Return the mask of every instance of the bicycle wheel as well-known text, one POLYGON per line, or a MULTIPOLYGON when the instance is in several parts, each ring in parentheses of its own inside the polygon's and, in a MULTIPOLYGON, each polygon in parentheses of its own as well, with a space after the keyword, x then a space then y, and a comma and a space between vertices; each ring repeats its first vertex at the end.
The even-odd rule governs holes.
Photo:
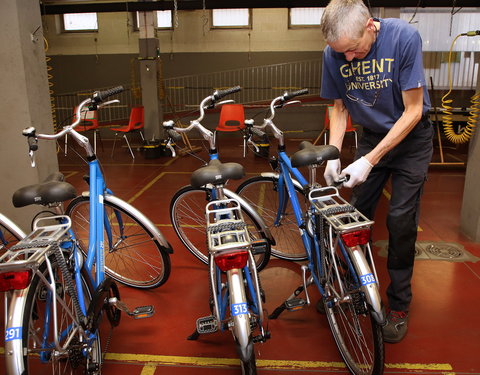
POLYGON ((371 308, 367 303, 365 295, 361 289, 360 281, 348 254, 342 251, 338 245, 333 258, 331 253, 327 249, 325 262, 326 270, 325 294, 323 299, 330 328, 338 348, 347 367, 353 374, 372 375, 383 373, 384 363, 384 349, 383 338, 380 325, 376 322, 371 313, 371 308))
MULTIPOLYGON (((258 176, 246 180, 238 187, 236 192, 243 198, 247 200, 257 211, 264 220, 271 232, 276 242, 275 246, 272 246, 271 253, 274 256, 284 260, 299 261, 307 259, 306 252, 301 238, 291 202, 288 200, 280 221, 276 226, 275 221, 279 210, 278 179, 274 177, 266 177, 258 176)), ((300 203, 307 202, 306 198, 301 188, 295 187, 296 192, 300 203)))
MULTIPOLYGON (((113 202, 104 201, 105 216, 108 220, 111 236, 108 235, 106 227, 104 232, 105 252, 105 270, 106 274, 122 284, 135 288, 146 289, 158 287, 167 281, 171 268, 169 255, 164 251, 151 232, 139 221, 113 202)), ((89 235, 89 215, 90 209, 89 198, 81 196, 74 199, 69 205, 66 214, 72 218, 72 229, 78 242, 82 252, 86 255, 88 251, 89 235)))
MULTIPOLYGON (((71 279, 71 274, 63 275, 54 257, 50 257, 54 277, 55 289, 55 298, 47 285, 38 274, 34 276, 28 290, 23 316, 22 342, 24 363, 27 374, 41 375, 46 374, 86 374, 89 368, 100 368, 102 357, 100 339, 98 335, 92 340, 86 352, 84 345, 87 338, 80 328, 80 322, 75 318, 77 315, 70 289, 66 286, 67 277, 71 279), (55 346, 54 336, 56 332, 61 350, 55 346), (57 316, 55 320, 53 304, 56 300, 57 316)), ((82 273, 81 280, 86 307, 91 300, 93 291, 87 275, 82 273)), ((45 262, 38 268, 48 282, 52 281, 45 262)), ((77 296, 77 285, 73 283, 77 296)), ((92 374, 100 374, 96 370, 92 374)))
MULTIPOLYGON (((177 235, 185 246, 197 259, 206 264, 208 263, 208 253, 206 227, 205 208, 211 197, 211 190, 206 188, 194 188, 191 186, 185 186, 178 191, 171 200, 170 207, 170 216, 173 227, 177 235)), ((243 217, 249 229, 250 240, 262 239, 267 237, 261 231, 261 227, 246 211, 242 209, 243 217)), ((257 271, 263 269, 268 262, 271 253, 267 250, 264 254, 255 255, 257 271)))

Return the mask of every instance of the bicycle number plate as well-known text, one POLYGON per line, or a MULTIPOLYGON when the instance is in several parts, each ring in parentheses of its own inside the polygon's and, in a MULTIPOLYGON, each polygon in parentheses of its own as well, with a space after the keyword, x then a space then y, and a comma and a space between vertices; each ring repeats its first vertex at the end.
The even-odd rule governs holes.
POLYGON ((361 283, 362 285, 366 285, 376 283, 376 282, 375 278, 373 274, 369 273, 370 274, 362 275, 360 277, 361 283))
POLYGON ((231 312, 232 316, 234 316, 246 314, 248 313, 247 303, 238 303, 236 304, 232 304, 231 307, 231 312))
POLYGON ((6 329, 5 338, 5 342, 9 341, 22 339, 22 327, 12 327, 6 329))

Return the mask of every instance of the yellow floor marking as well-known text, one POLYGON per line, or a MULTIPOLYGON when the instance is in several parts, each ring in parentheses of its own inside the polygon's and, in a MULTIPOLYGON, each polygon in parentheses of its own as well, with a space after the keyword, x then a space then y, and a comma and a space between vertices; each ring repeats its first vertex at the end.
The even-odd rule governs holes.
MULTIPOLYGON (((170 356, 139 354, 107 353, 105 359, 112 361, 135 362, 145 363, 151 367, 155 365, 205 366, 214 367, 235 366, 239 366, 239 359, 233 358, 185 357, 187 356, 170 356)), ((257 367, 268 369, 304 369, 327 368, 345 369, 345 364, 341 362, 309 361, 276 360, 256 359, 257 367)), ((417 371, 421 370, 432 371, 444 371, 451 372, 453 369, 451 365, 447 363, 385 363, 386 369, 393 369, 412 370, 417 371)))
POLYGON ((192 172, 162 172, 157 176, 153 179, 141 189, 131 198, 127 202, 131 204, 134 201, 146 191, 152 187, 155 183, 165 175, 168 174, 189 174, 192 172))
POLYGON ((147 363, 143 368, 140 375, 152 375, 155 373, 157 365, 153 363, 147 363))

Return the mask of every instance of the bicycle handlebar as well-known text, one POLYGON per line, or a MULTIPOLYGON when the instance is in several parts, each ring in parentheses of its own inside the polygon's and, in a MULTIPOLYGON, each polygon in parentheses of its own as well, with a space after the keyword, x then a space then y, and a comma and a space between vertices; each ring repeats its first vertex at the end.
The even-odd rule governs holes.
POLYGON ((102 91, 96 91, 93 93, 91 98, 87 98, 80 103, 76 109, 75 116, 75 120, 72 124, 64 126, 62 130, 55 134, 36 134, 36 130, 35 127, 29 127, 23 130, 22 134, 27 137, 29 148, 29 153, 31 160, 32 167, 35 167, 34 152, 38 150, 38 145, 37 143, 38 139, 54 140, 58 139, 68 133, 72 132, 77 136, 77 140, 82 143, 82 146, 86 149, 88 156, 92 156, 93 152, 87 138, 77 133, 74 129, 81 121, 81 116, 82 112, 85 112, 84 108, 90 105, 89 110, 95 110, 113 103, 120 103, 117 99, 105 102, 104 100, 113 95, 120 93, 125 89, 121 86, 102 91))
POLYGON ((299 102, 301 101, 289 101, 294 98, 301 95, 307 94, 309 91, 307 88, 291 92, 286 92, 282 95, 277 97, 272 100, 269 107, 270 111, 270 116, 264 119, 263 125, 253 125, 253 128, 256 129, 262 130, 268 127, 271 129, 274 135, 279 141, 279 145, 283 147, 284 145, 284 138, 283 133, 272 121, 275 116, 275 108, 281 108, 287 105, 299 102))
MULTIPOLYGON (((220 102, 217 101, 226 96, 241 91, 240 85, 223 90, 216 90, 213 94, 206 97, 202 100, 199 106, 200 114, 197 119, 190 121, 190 125, 185 128, 175 127, 173 120, 164 121, 162 125, 165 129, 169 138, 166 145, 172 151, 171 140, 179 139, 180 135, 179 133, 186 133, 195 128, 197 129, 205 140, 209 142, 210 150, 215 150, 215 139, 213 132, 205 128, 201 123, 205 114, 205 109, 212 108, 218 105, 224 104, 233 101, 229 100, 220 102)), ((171 156, 175 156, 174 150, 171 156)))

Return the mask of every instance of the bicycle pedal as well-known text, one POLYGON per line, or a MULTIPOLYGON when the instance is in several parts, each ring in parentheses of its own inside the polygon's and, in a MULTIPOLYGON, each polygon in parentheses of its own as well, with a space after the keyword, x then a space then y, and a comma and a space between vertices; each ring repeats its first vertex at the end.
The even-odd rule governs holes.
POLYGON ((266 252, 269 246, 269 244, 268 240, 264 239, 260 239, 258 240, 252 241, 251 245, 252 247, 252 254, 255 255, 267 253, 266 252))
POLYGON ((307 304, 306 300, 305 300, 301 298, 292 298, 292 299, 285 301, 285 306, 288 311, 295 311, 303 309, 303 307, 307 304))
POLYGON ((217 319, 213 316, 209 316, 205 317, 202 317, 198 319, 197 319, 196 323, 197 331, 200 334, 204 334, 213 333, 217 331, 218 331, 218 323, 217 319))
POLYGON ((135 319, 139 319, 148 318, 154 315, 155 311, 153 305, 148 305, 144 306, 141 306, 137 307, 133 310, 131 314, 134 318, 135 319))

